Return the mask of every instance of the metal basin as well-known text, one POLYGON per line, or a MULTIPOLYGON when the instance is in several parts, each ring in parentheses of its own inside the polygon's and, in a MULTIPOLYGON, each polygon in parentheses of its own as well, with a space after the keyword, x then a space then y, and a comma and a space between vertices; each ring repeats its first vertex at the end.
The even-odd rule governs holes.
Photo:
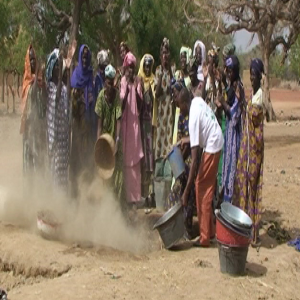
POLYGON ((184 216, 182 207, 179 202, 166 212, 156 223, 152 230, 157 229, 164 244, 165 248, 169 249, 177 243, 184 235, 185 230, 184 221, 184 216))
POLYGON ((223 217, 230 222, 236 225, 246 228, 252 228, 252 225, 253 223, 250 217, 242 210, 227 202, 223 202, 221 205, 221 212, 223 217))

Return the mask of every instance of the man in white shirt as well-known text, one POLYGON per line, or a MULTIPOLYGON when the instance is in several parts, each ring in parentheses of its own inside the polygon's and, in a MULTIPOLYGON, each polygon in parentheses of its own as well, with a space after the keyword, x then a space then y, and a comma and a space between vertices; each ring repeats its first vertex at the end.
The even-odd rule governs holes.
POLYGON ((185 116, 189 113, 189 139, 182 140, 182 144, 190 142, 192 158, 191 167, 187 184, 184 192, 182 196, 182 202, 184 206, 187 204, 188 196, 193 183, 195 180, 197 213, 199 222, 200 236, 198 241, 193 244, 196 246, 205 247, 209 247, 210 239, 214 237, 215 233, 214 223, 212 217, 212 202, 217 179, 218 165, 222 148, 224 142, 222 132, 214 113, 201 97, 196 97, 191 101, 190 94, 187 89, 183 89, 178 96, 178 104, 181 113, 185 116))

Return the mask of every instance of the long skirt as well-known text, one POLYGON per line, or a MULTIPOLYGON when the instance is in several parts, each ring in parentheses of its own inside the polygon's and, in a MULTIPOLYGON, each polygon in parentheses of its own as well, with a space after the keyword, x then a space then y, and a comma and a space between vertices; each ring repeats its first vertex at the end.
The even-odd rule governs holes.
POLYGON ((141 159, 137 164, 131 167, 124 166, 124 174, 127 203, 135 203, 140 201, 141 199, 141 159))
POLYGON ((196 186, 196 197, 197 213, 199 224, 200 240, 200 244, 205 246, 209 246, 210 240, 215 234, 215 229, 213 219, 212 203, 216 185, 216 179, 221 151, 215 154, 211 154, 203 152, 201 161, 199 165, 199 169, 195 184, 196 186))

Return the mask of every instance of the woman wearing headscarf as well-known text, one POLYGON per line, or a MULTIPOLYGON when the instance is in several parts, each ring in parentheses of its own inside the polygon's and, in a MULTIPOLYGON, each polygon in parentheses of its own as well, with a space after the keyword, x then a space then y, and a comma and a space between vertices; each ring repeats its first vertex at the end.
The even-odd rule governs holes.
MULTIPOLYGON (((205 70, 207 74, 204 74, 203 97, 203 98, 217 116, 218 117, 218 113, 215 101, 217 98, 217 93, 222 91, 221 80, 221 78, 220 73, 218 69, 219 63, 219 53, 220 49, 218 46, 217 48, 215 44, 212 44, 213 48, 212 49, 208 51, 208 63, 207 70, 205 70)), ((220 122, 219 117, 218 119, 220 122)))
POLYGON ((120 202, 123 197, 123 162, 122 147, 120 139, 121 129, 121 122, 122 112, 119 94, 118 90, 114 87, 114 80, 116 75, 116 71, 114 67, 110 64, 105 67, 105 79, 104 88, 100 92, 96 102, 95 111, 99 118, 98 121, 98 130, 97 134, 98 138, 103 134, 107 133, 111 135, 115 140, 116 156, 115 160, 116 162, 114 173, 112 179, 113 184, 115 193, 120 202))
POLYGON ((191 83, 190 88, 191 89, 189 89, 193 97, 202 97, 203 81, 201 81, 199 80, 197 75, 198 71, 198 66, 196 61, 194 57, 193 59, 191 59, 189 67, 189 75, 191 83))
POLYGON ((141 131, 139 118, 143 95, 142 84, 140 78, 135 76, 136 60, 135 56, 129 51, 124 58, 123 66, 125 70, 125 75, 122 77, 121 82, 120 96, 121 100, 123 114, 122 115, 122 123, 121 127, 122 133, 122 138, 124 161, 124 170, 125 186, 127 197, 127 202, 135 208, 136 204, 141 200, 141 160, 144 156, 141 137, 141 131))
MULTIPOLYGON (((189 75, 188 68, 192 54, 192 50, 188 47, 182 46, 180 50, 180 55, 181 69, 176 71, 175 75, 175 79, 178 80, 183 80, 187 89, 189 90, 190 89, 191 81, 189 75)), ((178 122, 180 111, 179 107, 176 107, 175 115, 175 119, 173 135, 173 143, 174 145, 177 141, 177 136, 178 122)))
POLYGON ((59 49, 54 49, 52 53, 48 57, 46 67, 46 77, 48 97, 47 106, 47 141, 50 169, 55 187, 58 187, 67 192, 68 186, 69 151, 69 144, 70 140, 69 131, 69 103, 67 95, 67 88, 65 84, 62 80, 64 68, 63 67, 63 60, 62 56, 59 52, 59 49))
POLYGON ((263 127, 264 120, 263 109, 263 92, 261 86, 261 82, 264 71, 264 65, 260 59, 252 59, 250 66, 250 77, 252 88, 252 95, 250 99, 246 100, 246 106, 243 112, 243 130, 239 154, 237 166, 233 204, 244 210, 251 218, 253 222, 253 246, 260 246, 259 230, 261 215, 261 210, 263 175, 264 148, 263 127))
POLYGON ((94 93, 93 78, 93 70, 91 64, 91 53, 87 45, 82 45, 79 52, 78 65, 73 72, 71 78, 72 98, 72 115, 73 119, 72 128, 71 168, 72 193, 74 197, 77 197, 78 191, 78 178, 84 170, 86 174, 92 176, 94 163, 93 160, 93 152, 94 144, 96 140, 97 130, 94 93))
POLYGON ((23 134, 23 171, 25 175, 33 171, 41 170, 44 166, 44 160, 46 136, 45 131, 46 93, 42 72, 37 67, 37 61, 35 51, 31 44, 27 50, 25 58, 25 64, 23 81, 21 105, 22 116, 21 117, 20 133, 23 134))
MULTIPOLYGON (((176 204, 180 203, 182 195, 186 187, 191 165, 191 149, 189 143, 182 143, 181 150, 183 158, 185 162, 185 171, 180 177, 175 180, 170 193, 166 201, 165 206, 166 211, 176 204)), ((195 186, 193 182, 191 189, 189 193, 188 202, 184 208, 185 220, 185 227, 186 229, 185 238, 190 239, 192 238, 193 216, 196 210, 195 193, 195 186)), ((189 139, 189 115, 180 113, 179 116, 177 132, 176 141, 181 141, 185 139, 189 139)), ((185 84, 183 80, 176 81, 173 78, 171 87, 172 91, 173 99, 177 102, 180 92, 185 88, 185 84)))
POLYGON ((96 100, 100 92, 103 88, 104 87, 105 75, 105 69, 108 64, 109 64, 110 60, 110 51, 108 50, 101 50, 97 55, 98 70, 95 79, 95 90, 94 88, 95 94, 95 98, 96 100))
POLYGON ((153 139, 153 130, 152 121, 153 115, 154 93, 155 75, 154 77, 153 70, 154 60, 153 56, 149 54, 145 54, 141 60, 138 75, 141 79, 144 87, 143 94, 143 100, 142 104, 140 117, 141 125, 141 130, 142 142, 143 146, 144 158, 142 164, 142 196, 146 198, 148 197, 148 203, 151 198, 152 200, 153 189, 152 178, 154 167, 153 139))
POLYGON ((237 161, 240 147, 240 141, 242 132, 241 119, 241 115, 244 98, 244 91, 242 83, 240 79, 239 70, 239 59, 235 56, 229 56, 227 59, 225 64, 228 81, 230 85, 228 95, 227 102, 225 102, 224 98, 220 97, 220 102, 217 101, 217 105, 222 107, 224 109, 226 116, 226 127, 224 143, 223 158, 222 185, 224 196, 224 201, 231 202, 232 200, 234 188, 234 183, 236 172, 237 161))
POLYGON ((203 82, 204 81, 204 77, 203 68, 205 64, 206 58, 206 48, 203 42, 199 40, 197 40, 194 45, 193 53, 193 57, 194 57, 198 68, 197 72, 197 76, 198 80, 203 82))
POLYGON ((159 159, 166 156, 170 150, 173 143, 173 138, 174 118, 175 112, 172 100, 170 88, 171 80, 173 77, 173 73, 170 62, 170 51, 169 40, 166 38, 164 38, 160 48, 160 53, 161 65, 158 66, 155 73, 155 93, 157 104, 158 104, 157 115, 155 110, 154 113, 154 123, 157 127, 155 145, 155 160, 159 159))

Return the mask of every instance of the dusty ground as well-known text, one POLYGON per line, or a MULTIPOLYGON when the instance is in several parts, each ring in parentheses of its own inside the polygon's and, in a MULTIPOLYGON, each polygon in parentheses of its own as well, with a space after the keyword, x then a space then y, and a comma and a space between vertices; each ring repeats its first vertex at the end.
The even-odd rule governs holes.
MULTIPOLYGON (((247 276, 235 278, 220 274, 217 247, 207 249, 194 249, 187 243, 175 251, 160 250, 157 235, 138 235, 138 230, 121 223, 123 235, 128 236, 126 248, 134 250, 135 240, 130 238, 136 234, 145 247, 137 253, 128 252, 102 246, 89 248, 72 243, 63 243, 44 240, 34 230, 1 222, 0 227, 0 287, 9 291, 9 299, 22 300, 47 299, 128 299, 132 300, 145 299, 255 299, 259 300, 276 299, 300 299, 300 254, 285 244, 279 245, 262 230, 263 245, 258 252, 251 248, 248 255, 247 276)), ((263 203, 265 212, 264 217, 265 221, 277 221, 288 230, 292 237, 300 233, 299 203, 300 202, 300 122, 288 120, 300 116, 300 92, 278 91, 271 91, 276 112, 280 114, 285 121, 265 125, 265 141, 266 145, 265 156, 263 203)), ((21 154, 21 138, 18 134, 19 116, 8 115, 2 111, 0 118, 0 212, 6 213, 4 201, 10 201, 10 195, 22 197, 21 154)), ((27 198, 8 213, 15 213, 15 221, 22 220, 22 213, 30 209, 27 198)), ((117 229, 108 222, 104 231, 112 234, 117 229)), ((104 234, 103 229, 97 228, 94 230, 104 234)))

